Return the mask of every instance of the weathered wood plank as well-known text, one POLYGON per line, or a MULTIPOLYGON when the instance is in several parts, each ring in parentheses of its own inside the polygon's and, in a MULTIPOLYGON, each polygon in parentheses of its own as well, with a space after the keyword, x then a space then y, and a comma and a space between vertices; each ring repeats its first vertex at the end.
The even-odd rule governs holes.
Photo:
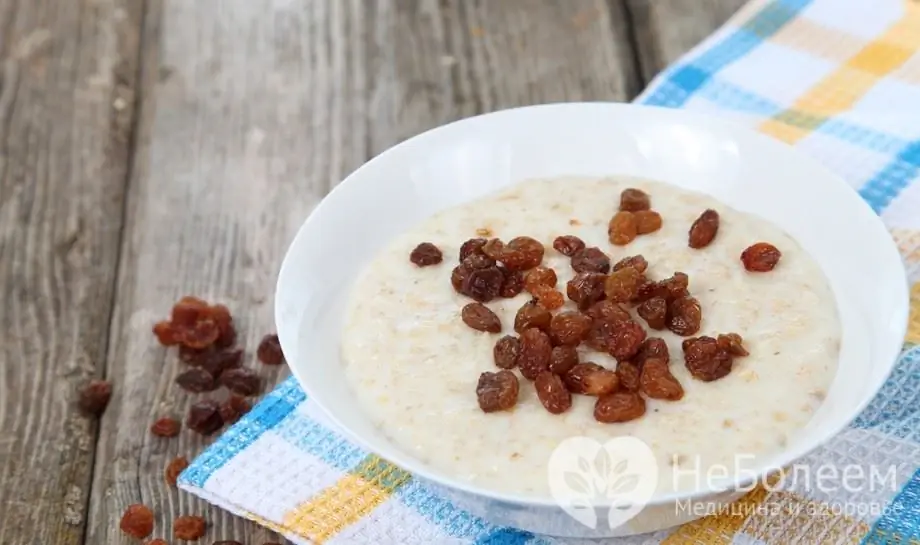
MULTIPOLYGON (((13 0, 0 2, 0 302, 0 544, 76 544, 82 542, 95 442, 96 423, 74 411, 77 387, 90 377, 103 375, 128 164, 139 20, 138 2, 123 0, 13 0)), ((116 387, 116 400, 125 393, 116 387)), ((115 420, 111 411, 104 419, 115 420)))
MULTIPOLYGON (((251 350, 272 324, 271 299, 277 267, 292 236, 314 204, 351 170, 392 144, 438 124, 483 111, 537 102, 579 99, 625 100, 638 88, 620 14, 613 15, 602 0, 538 1, 277 0, 266 2, 223 0, 218 11, 210 3, 161 0, 147 16, 139 149, 129 191, 126 227, 107 370, 123 391, 100 435, 87 543, 131 543, 118 532, 116 520, 128 503, 143 502, 157 511, 156 536, 171 536, 173 518, 180 514, 205 514, 213 525, 205 539, 231 538, 255 545, 269 539, 270 533, 163 485, 162 468, 175 455, 195 456, 208 442, 186 431, 171 441, 151 437, 145 429, 158 415, 183 415, 190 401, 206 396, 185 394, 172 383, 180 367, 174 354, 156 346, 149 329, 179 296, 189 293, 227 303, 239 318, 242 340, 251 350)), ((248 361, 274 384, 281 374, 260 367, 250 354, 248 361)))

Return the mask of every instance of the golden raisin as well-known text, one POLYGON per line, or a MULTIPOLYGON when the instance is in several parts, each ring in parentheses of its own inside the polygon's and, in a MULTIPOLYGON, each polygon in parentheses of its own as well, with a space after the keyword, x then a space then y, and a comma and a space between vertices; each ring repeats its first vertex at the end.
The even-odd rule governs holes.
POLYGON ((733 356, 744 357, 749 355, 749 352, 744 348, 742 337, 736 333, 730 333, 726 334, 719 334, 717 337, 717 343, 720 348, 733 356))
POLYGON ((539 373, 548 369, 552 350, 552 345, 547 334, 540 330, 535 328, 531 328, 523 331, 520 336, 521 346, 517 362, 522 375, 529 380, 534 380, 539 373))
POLYGON ((609 240, 612 244, 620 246, 627 245, 635 239, 638 233, 636 217, 632 212, 624 211, 620 211, 615 214, 608 223, 608 234, 609 240))
POLYGON ((635 355, 638 351, 646 337, 646 333, 644 329, 634 321, 630 321, 620 322, 613 325, 611 335, 607 340, 606 345, 607 351, 610 355, 619 360, 628 359, 635 355))
POLYGON ((638 293, 639 287, 643 284, 644 278, 641 273, 631 267, 624 267, 617 271, 616 270, 610 273, 605 282, 605 292, 607 300, 619 303, 627 303, 636 297, 638 293))
POLYGON ((536 299, 539 305, 549 310, 554 310, 563 306, 565 302, 565 298, 562 293, 555 289, 554 287, 542 286, 535 286, 532 292, 536 299))
POLYGON ((673 301, 668 307, 667 326, 669 330, 678 335, 683 336, 688 336, 693 335, 699 331, 701 325, 702 315, 700 303, 696 299, 691 296, 685 296, 673 301))
POLYGON ((708 246, 716 236, 720 222, 719 214, 715 210, 707 209, 700 216, 692 225, 688 234, 688 244, 690 248, 699 249, 708 246))
POLYGON ((605 395, 616 390, 619 384, 616 373, 592 362, 577 363, 567 372, 563 376, 564 383, 570 392, 578 394, 597 396, 605 395))
POLYGON ((638 352, 633 361, 641 368, 645 361, 650 358, 657 358, 662 359, 667 363, 670 359, 668 346, 663 339, 656 337, 648 337, 643 342, 638 352))
POLYGON ((540 242, 530 237, 522 236, 510 240, 504 247, 501 253, 501 261, 509 270, 518 270, 523 271, 538 266, 542 261, 544 254, 544 247, 540 242))
POLYGON ((534 300, 530 300, 523 305, 516 313, 514 324, 514 330, 520 334, 527 329, 532 328, 537 328, 543 330, 548 330, 552 319, 552 314, 545 308, 540 305, 534 300))
POLYGON ((566 411, 571 407, 572 403, 571 393, 567 390, 565 385, 559 376, 549 371, 542 371, 536 378, 534 382, 536 392, 539 400, 546 410, 552 414, 560 414, 566 411))
POLYGON ((204 536, 206 528, 206 523, 203 517, 197 516, 180 516, 173 521, 174 537, 177 539, 191 541, 197 540, 204 536))
POLYGON ((619 304, 608 300, 604 300, 598 302, 585 311, 585 314, 592 318, 596 322, 608 322, 613 323, 627 321, 632 319, 628 311, 619 304))
POLYGON ((119 526, 123 533, 138 539, 144 539, 152 533, 154 522, 154 514, 150 508, 142 504, 132 504, 127 507, 122 516, 119 526))
POLYGON ((168 485, 175 487, 176 485, 179 474, 188 467, 189 463, 185 457, 180 456, 173 459, 166 467, 164 473, 164 478, 168 485))
POLYGON ((595 404, 594 415, 595 419, 599 422, 606 423, 619 423, 634 420, 644 415, 646 411, 646 405, 644 399, 636 392, 617 392, 600 397, 595 404))
POLYGON ((527 291, 533 293, 535 288, 542 286, 553 288, 557 285, 557 275, 553 269, 545 266, 538 266, 524 273, 524 286, 527 291))
POLYGON ((670 370, 666 361, 659 358, 649 358, 644 363, 641 370, 640 381, 640 391, 648 397, 654 399, 660 399, 674 401, 682 399, 684 395, 684 391, 678 380, 674 377, 670 370))
POLYGON ((496 343, 493 349, 493 356, 496 366, 503 369, 513 369, 517 364, 517 359, 520 352, 520 342, 518 338, 510 335, 506 335, 499 339, 496 343))
POLYGON ((150 428, 151 433, 159 437, 174 437, 178 435, 182 426, 179 421, 173 418, 167 417, 162 417, 153 423, 150 428))
POLYGON ((781 253, 774 245, 764 242, 759 242, 744 250, 741 255, 741 260, 746 270, 752 272, 767 272, 773 270, 781 258, 781 253))
POLYGON ((656 330, 661 330, 665 328, 667 315, 668 306, 665 299, 658 297, 654 297, 642 303, 637 308, 637 314, 646 321, 649 327, 656 330))
POLYGON ((634 213, 636 225, 636 231, 638 235, 643 235, 652 233, 659 230, 662 225, 662 219, 659 213, 651 210, 647 210, 645 211, 639 211, 634 213))
POLYGON ((558 313, 552 317, 549 329, 549 333, 554 345, 569 345, 574 346, 578 345, 587 334, 591 327, 592 323, 591 318, 576 311, 564 311, 558 313))
POLYGON ((613 266, 613 271, 618 271, 626 267, 630 267, 641 273, 645 273, 648 267, 648 263, 646 259, 641 255, 630 256, 622 259, 613 266))

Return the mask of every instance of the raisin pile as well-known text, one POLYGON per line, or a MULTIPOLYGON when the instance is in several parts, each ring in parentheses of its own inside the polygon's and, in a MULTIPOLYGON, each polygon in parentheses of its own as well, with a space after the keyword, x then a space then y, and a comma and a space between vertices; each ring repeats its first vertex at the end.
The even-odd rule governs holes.
POLYGON ((616 246, 626 246, 639 236, 656 232, 662 227, 662 219, 659 213, 651 209, 651 197, 646 193, 636 188, 628 188, 621 192, 619 209, 608 222, 608 238, 610 243, 616 246))

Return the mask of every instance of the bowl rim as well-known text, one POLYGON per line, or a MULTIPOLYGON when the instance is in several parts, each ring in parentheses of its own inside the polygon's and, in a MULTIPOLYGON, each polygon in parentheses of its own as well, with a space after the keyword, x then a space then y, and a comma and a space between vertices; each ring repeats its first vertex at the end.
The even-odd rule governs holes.
MULTIPOLYGON (((883 362, 887 367, 870 387, 860 402, 854 405, 849 418, 835 426, 825 426, 816 431, 798 448, 787 448, 778 452, 744 477, 727 477, 714 486, 656 494, 643 506, 652 507, 683 501, 703 500, 726 492, 751 490, 751 485, 764 481, 773 471, 786 467, 810 454, 847 429, 875 398, 893 371, 902 352, 909 323, 910 284, 902 257, 890 232, 876 212, 869 205, 844 179, 807 154, 782 141, 768 136, 720 115, 652 105, 595 101, 568 101, 507 108, 460 119, 433 127, 395 144, 366 161, 342 179, 313 209, 297 231, 287 249, 278 273, 275 291, 275 325, 283 320, 278 302, 285 276, 290 274, 290 254, 327 208, 335 207, 342 194, 350 191, 354 181, 387 157, 456 126, 483 122, 489 119, 525 114, 529 111, 577 108, 596 108, 606 110, 644 110, 653 115, 673 116, 675 121, 718 126, 742 133, 760 145, 784 150, 821 171, 830 179, 848 190, 846 197, 872 217, 872 237, 884 245, 889 258, 897 262, 903 274, 903 282, 885 288, 898 290, 898 298, 905 302, 892 320, 898 324, 898 346, 883 344, 878 350, 890 356, 883 362)), ((455 479, 445 472, 434 469, 409 455, 405 455, 413 464, 396 463, 378 452, 369 442, 342 423, 334 413, 315 400, 314 405, 334 424, 342 435, 363 449, 402 469, 414 477, 460 492, 505 503, 535 507, 558 507, 560 503, 549 497, 495 491, 455 479)), ((288 368, 308 397, 312 397, 309 382, 293 365, 288 368)), ((609 507, 613 502, 603 500, 590 503, 596 508, 609 507)), ((277 328, 282 349, 286 341, 281 334, 281 328, 277 328)))

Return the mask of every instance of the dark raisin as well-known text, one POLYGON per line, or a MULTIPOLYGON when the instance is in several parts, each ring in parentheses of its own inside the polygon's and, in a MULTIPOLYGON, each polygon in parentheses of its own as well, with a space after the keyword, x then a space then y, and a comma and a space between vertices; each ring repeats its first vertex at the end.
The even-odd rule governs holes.
POLYGON ((552 317, 549 329, 549 333, 554 345, 568 345, 575 346, 579 344, 591 328, 592 324, 592 319, 585 315, 575 311, 564 311, 558 313, 552 317))
POLYGON ((103 380, 93 379, 80 390, 78 398, 78 406, 83 413, 90 416, 99 416, 103 414, 110 400, 112 392, 112 387, 110 382, 103 380))
POLYGON ((256 395, 261 391, 262 383, 261 379, 252 369, 242 367, 231 369, 224 372, 221 377, 220 383, 235 393, 246 396, 256 395))
POLYGON ((572 404, 572 399, 571 394, 567 389, 561 378, 557 375, 548 371, 544 371, 537 376, 534 382, 536 392, 538 398, 547 411, 553 414, 560 414, 568 410, 572 404))
POLYGON ((514 407, 517 402, 519 390, 519 380, 513 372, 506 370, 496 372, 483 372, 479 378, 476 391, 479 406, 482 411, 487 413, 508 410, 514 407))
POLYGON ((471 270, 493 268, 496 264, 496 260, 482 253, 476 253, 467 257, 461 264, 471 270))
POLYGON ((173 346, 179 344, 181 340, 181 335, 177 328, 174 327, 170 321, 160 321, 155 324, 153 328, 153 332, 159 342, 164 346, 173 346))
POLYGON ((463 293, 463 285, 466 279, 472 271, 467 267, 461 264, 453 269, 451 275, 451 283, 455 291, 459 293, 463 293))
POLYGON ((267 365, 279 365, 285 362, 285 358, 277 334, 267 334, 262 339, 257 349, 257 356, 259 361, 267 365))
POLYGON ((608 234, 609 240, 612 244, 620 246, 626 245, 633 241, 637 235, 637 223, 635 215, 631 212, 625 211, 620 211, 615 214, 608 223, 608 234))
POLYGON ((185 363, 195 366, 200 366, 210 355, 216 351, 215 346, 208 347, 204 349, 195 349, 184 346, 179 346, 178 353, 180 360, 185 363))
POLYGON ((645 360, 652 358, 662 359, 668 363, 670 359, 668 346, 663 339, 656 337, 648 337, 642 344, 638 352, 633 361, 641 368, 645 360))
POLYGON ((646 337, 646 332, 640 325, 633 321, 626 321, 614 324, 612 330, 611 335, 607 340, 606 345, 607 351, 610 355, 619 360, 628 359, 635 355, 638 351, 646 337))
POLYGON ((689 231, 688 238, 688 244, 690 248, 699 249, 708 246, 716 236, 720 222, 720 218, 718 213, 711 209, 706 209, 692 225, 689 231))
POLYGON ((649 209, 651 205, 649 195, 641 190, 633 188, 627 188, 621 192, 619 210, 634 212, 649 209))
POLYGON ((471 328, 478 331, 493 333, 499 333, 502 328, 500 320, 494 312, 484 305, 477 302, 473 302, 464 306, 461 311, 461 318, 464 323, 471 328))
POLYGON ((648 261, 641 255, 636 255, 634 256, 630 256, 622 259, 613 266, 613 271, 618 271, 626 267, 630 267, 641 273, 645 273, 648 267, 648 261))
POLYGON ((547 331, 551 323, 552 315, 547 309, 541 306, 534 300, 530 300, 523 305, 516 313, 514 324, 514 330, 519 333, 531 328, 536 328, 547 331))
POLYGON ((164 470, 164 479, 168 485, 175 487, 176 485, 179 474, 189 466, 188 460, 184 457, 179 457, 173 458, 164 470))
POLYGON ((744 348, 742 337, 736 333, 718 334, 717 341, 719 347, 733 356, 744 357, 749 355, 749 352, 744 348))
POLYGON ((521 271, 511 271, 502 266, 498 267, 503 275, 504 280, 499 291, 499 296, 503 298, 513 298, 520 294, 524 288, 524 277, 521 271))
POLYGON ((251 410, 251 404, 245 397, 235 393, 231 393, 225 401, 220 405, 219 412, 225 424, 235 424, 240 418, 251 410))
POLYGON ((759 242, 744 250, 741 255, 741 260, 746 270, 752 272, 768 272, 774 269, 781 257, 781 253, 776 247, 771 244, 763 242, 759 242))
POLYGON ((471 255, 481 252, 482 247, 487 243, 487 239, 483 238, 475 238, 465 241, 460 247, 458 259, 461 262, 471 255))
POLYGON ((186 421, 186 426, 190 429, 202 435, 211 435, 223 426, 223 420, 221 416, 219 404, 215 401, 211 400, 203 400, 195 403, 190 407, 186 421))
POLYGON ((532 293, 534 289, 540 286, 555 288, 557 281, 557 275, 553 269, 545 266, 538 266, 524 273, 524 285, 526 290, 532 293))
POLYGON ((502 259, 503 254, 505 247, 504 242, 497 238, 489 239, 481 250, 483 254, 492 259, 497 261, 502 259))
POLYGON ((414 264, 420 267, 424 267, 438 264, 442 262, 443 258, 441 250, 433 244, 428 242, 422 242, 410 253, 410 261, 414 264))
POLYGON ((628 311, 619 304, 612 301, 605 300, 596 303, 586 310, 585 314, 592 318, 596 322, 605 322, 614 323, 628 321, 632 319, 628 311))
POLYGON ((558 252, 568 257, 572 257, 579 251, 585 248, 585 243, 578 237, 570 235, 556 237, 553 243, 553 248, 558 252))
POLYGON ((501 255, 501 261, 509 270, 518 270, 523 271, 538 266, 542 261, 544 254, 544 247, 540 242, 530 237, 523 236, 512 239, 505 245, 501 255))
POLYGON ((554 347, 551 352, 549 367, 550 371, 557 374, 562 375, 566 373, 578 363, 578 352, 574 346, 563 345, 554 347))
POLYGON ((683 336, 688 336, 693 335, 699 331, 702 319, 702 315, 700 303, 696 299, 691 296, 685 296, 673 301, 668 307, 667 326, 669 330, 678 335, 683 336))
POLYGON ((610 262, 609 257, 596 247, 587 247, 575 253, 571 259, 571 266, 576 273, 591 272, 607 274, 610 270, 610 262))
POLYGON ((598 272, 578 272, 566 285, 566 291, 569 299, 576 303, 580 310, 584 310, 590 307, 604 297, 604 284, 607 277, 603 274, 598 272))
POLYGON ((145 545, 170 545, 167 541, 163 539, 158 538, 146 542, 145 545))
POLYGON ((174 538, 189 541, 194 541, 199 539, 205 534, 206 528, 206 522, 204 518, 199 516, 180 516, 173 521, 174 538))
POLYGON ((625 267, 619 270, 611 272, 605 282, 605 288, 606 299, 618 303, 627 303, 637 296, 639 287, 641 286, 644 280, 642 274, 632 267, 625 267))
POLYGON ((181 427, 181 423, 176 419, 168 417, 162 417, 155 421, 150 427, 150 431, 154 436, 169 438, 177 436, 179 434, 181 427))
POLYGON ((662 225, 662 218, 658 212, 647 210, 649 211, 639 211, 634 214, 636 225, 636 231, 638 235, 643 235, 652 233, 659 230, 662 225))
POLYGON ((665 299, 658 297, 654 297, 640 304, 637 309, 637 314, 646 321, 649 327, 656 330, 661 330, 665 328, 668 308, 668 305, 665 299))
POLYGON ((606 352, 609 343, 611 342, 616 326, 619 322, 608 321, 604 320, 593 320, 591 328, 585 337, 584 343, 592 349, 602 352, 606 352))
POLYGON ((213 391, 217 388, 217 384, 213 376, 201 367, 193 367, 181 373, 176 377, 175 381, 177 385, 188 392, 197 393, 213 391))
POLYGON ((616 373, 592 362, 584 362, 575 365, 563 375, 563 381, 570 392, 578 394, 597 396, 608 394, 616 390, 620 386, 616 373))
POLYGON ((518 359, 518 366, 523 376, 530 380, 535 379, 538 374, 543 371, 548 370, 552 349, 552 345, 547 334, 540 330, 535 328, 525 329, 521 334, 521 347, 518 359))
POLYGON ((493 349, 493 355, 496 366, 503 369, 512 369, 517 365, 517 361, 520 351, 520 340, 516 337, 510 335, 506 335, 497 341, 493 349))
POLYGON ((240 367, 242 363, 243 353, 243 348, 236 348, 234 349, 227 349, 210 351, 206 357, 199 363, 200 367, 212 375, 215 380, 219 379, 223 372, 229 369, 240 367))
POLYGON ((634 420, 644 415, 646 411, 646 407, 645 400, 636 392, 616 392, 599 398, 595 404, 594 415, 595 419, 599 422, 606 423, 619 423, 634 420))
POLYGON ((154 515, 152 510, 148 507, 142 504, 133 504, 128 506, 121 517, 119 526, 122 532, 132 537, 139 539, 144 539, 152 533, 154 524, 154 515))
POLYGON ((719 347, 716 339, 706 336, 683 340, 682 345, 686 367, 693 377, 706 382, 717 380, 727 375, 731 372, 733 360, 730 354, 719 347))
POLYGON ((619 384, 624 390, 635 392, 639 390, 640 384, 640 367, 632 360, 622 360, 617 362, 616 371, 615 371, 618 378, 619 384))
POLYGON ((220 333, 214 345, 219 348, 226 348, 232 346, 236 340, 237 333, 233 324, 232 317, 228 308, 224 305, 219 304, 210 307, 211 316, 217 324, 220 333))
POLYGON ((536 286, 532 292, 539 305, 549 310, 554 310, 563 306, 565 302, 565 298, 563 294, 554 288, 546 286, 536 286))
POLYGON ((465 278, 461 289, 464 294, 479 302, 487 302, 497 297, 505 280, 504 276, 498 268, 493 266, 488 268, 472 270, 469 275, 465 278))
POLYGON ((684 395, 684 391, 678 380, 674 377, 669 368, 667 361, 660 358, 648 358, 642 366, 640 380, 640 391, 649 398, 674 401, 682 399, 684 395))
POLYGON ((675 299, 689 295, 688 287, 689 285, 689 277, 685 274, 681 272, 676 272, 672 277, 656 282, 646 282, 640 285, 633 302, 640 303, 655 297, 659 297, 664 299, 669 303, 675 299))

